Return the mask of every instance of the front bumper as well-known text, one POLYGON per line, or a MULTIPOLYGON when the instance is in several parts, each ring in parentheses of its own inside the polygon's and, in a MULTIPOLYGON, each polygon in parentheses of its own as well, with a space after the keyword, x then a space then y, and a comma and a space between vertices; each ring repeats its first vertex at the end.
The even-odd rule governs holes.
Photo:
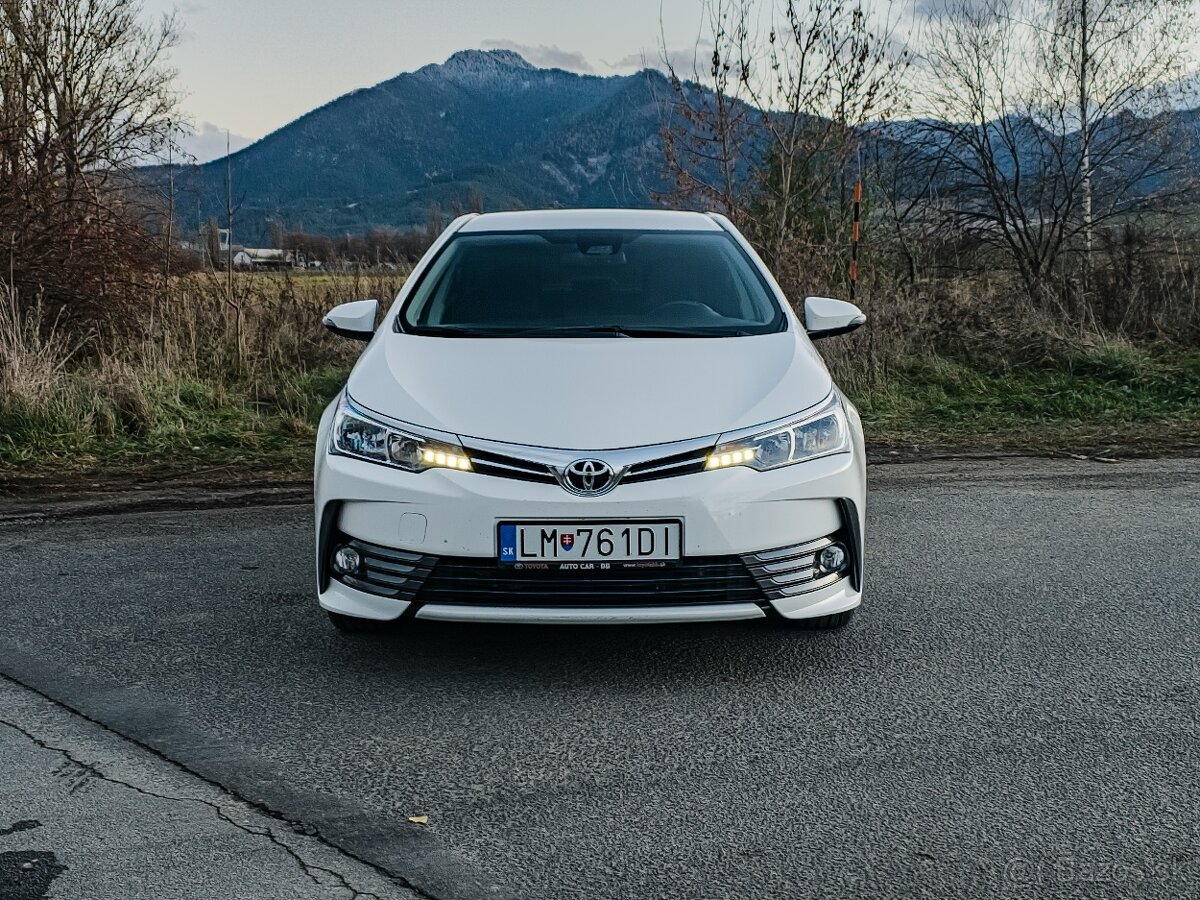
POLYGON ((774 613, 791 619, 821 616, 854 608, 861 603, 865 474, 858 453, 823 458, 769 472, 735 468, 625 485, 598 499, 574 497, 553 484, 536 484, 466 472, 432 470, 416 476, 346 457, 325 455, 318 459, 316 480, 317 566, 320 605, 332 612, 381 620, 409 617, 456 621, 525 622, 661 622, 751 619, 774 613), (611 580, 514 583, 511 571, 494 566, 498 522, 516 520, 534 521, 656 519, 682 519, 684 562, 676 569, 661 570, 648 582, 611 580), (850 547, 851 565, 844 577, 817 579, 804 572, 804 548, 816 549, 833 538, 850 547), (335 546, 352 540, 376 557, 375 578, 335 578, 328 563, 335 546))

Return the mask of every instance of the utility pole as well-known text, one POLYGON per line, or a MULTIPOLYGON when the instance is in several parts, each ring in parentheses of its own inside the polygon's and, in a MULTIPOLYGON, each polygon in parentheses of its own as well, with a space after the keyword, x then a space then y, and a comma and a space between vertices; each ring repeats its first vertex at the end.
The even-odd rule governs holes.
POLYGON ((171 272, 171 261, 173 238, 173 226, 175 202, 175 178, 173 158, 173 124, 168 136, 168 200, 166 230, 166 242, 164 264, 164 292, 167 288, 171 272))
POLYGON ((858 267, 860 239, 862 192, 862 168, 861 145, 857 153, 857 176, 854 186, 853 205, 852 241, 850 268, 850 275, 849 298, 852 303, 856 301, 857 297, 858 267))
POLYGON ((227 295, 226 302, 233 309, 235 317, 235 337, 237 357, 237 373, 242 374, 244 367, 241 305, 235 301, 233 278, 233 219, 231 142, 229 129, 227 130, 226 203, 228 237, 226 255, 227 295))
POLYGON ((226 253, 227 293, 229 302, 233 303, 233 221, 231 143, 230 133, 227 129, 227 155, 226 159, 227 165, 226 180, 227 222, 228 244, 226 253))
POLYGON ((1080 0, 1080 112, 1081 126, 1080 131, 1082 178, 1082 208, 1084 239, 1084 291, 1089 288, 1091 278, 1093 237, 1092 175, 1090 157, 1089 92, 1089 33, 1088 0, 1080 0))

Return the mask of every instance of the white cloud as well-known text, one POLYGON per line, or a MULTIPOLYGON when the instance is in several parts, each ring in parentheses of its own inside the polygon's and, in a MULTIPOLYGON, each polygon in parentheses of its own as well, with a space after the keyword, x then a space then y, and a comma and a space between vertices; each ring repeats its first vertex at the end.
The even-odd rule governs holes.
MULTIPOLYGON (((199 123, 197 128, 182 137, 180 141, 181 150, 189 157, 194 157, 197 163, 204 163, 224 156, 226 152, 226 131, 213 123, 208 121, 199 123)), ((229 147, 235 152, 253 143, 254 139, 238 134, 230 134, 229 139, 229 147)))
POLYGON ((556 68, 583 73, 593 73, 595 70, 581 52, 564 50, 556 45, 528 45, 506 40, 493 39, 482 42, 484 48, 513 50, 534 66, 545 68, 556 68))
POLYGON ((638 71, 648 68, 652 68, 665 71, 668 67, 672 68, 679 77, 686 79, 692 78, 699 69, 700 74, 708 70, 713 44, 711 40, 702 38, 693 47, 666 50, 665 55, 661 49, 629 54, 613 62, 603 63, 610 69, 617 72, 638 71))
POLYGON ((993 0, 914 0, 913 11, 918 17, 935 18, 944 15, 954 17, 963 13, 977 13, 983 11, 993 4, 993 0))

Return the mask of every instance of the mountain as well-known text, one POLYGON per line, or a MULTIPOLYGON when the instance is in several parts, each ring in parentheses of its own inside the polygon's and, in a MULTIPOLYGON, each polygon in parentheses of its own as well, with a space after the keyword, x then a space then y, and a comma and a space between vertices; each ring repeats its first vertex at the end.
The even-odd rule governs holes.
MULTIPOLYGON (((229 157, 235 206, 234 235, 237 243, 265 245, 274 227, 331 235, 359 233, 372 226, 409 227, 424 224, 434 203, 445 213, 476 198, 489 210, 526 207, 651 205, 655 194, 668 189, 660 133, 673 88, 661 73, 650 69, 634 75, 602 77, 534 67, 510 49, 454 53, 444 64, 431 65, 340 97, 229 157)), ((878 140, 882 154, 902 162, 898 186, 925 193, 929 186, 919 177, 945 147, 946 136, 931 132, 925 120, 870 124, 866 129, 868 146, 878 140)), ((185 211, 184 227, 226 217, 226 159, 176 171, 176 210, 185 211)), ((1012 117, 989 124, 989 131, 1005 125, 1021 136, 1015 157, 1000 154, 1000 168, 1006 178, 1020 168, 1026 180, 1038 169, 1037 147, 1045 133, 1034 121, 1012 117)), ((1200 111, 1176 112, 1166 121, 1171 145, 1200 165, 1200 111)), ((1137 186, 1140 195, 1156 194, 1170 187, 1160 178, 1146 178, 1137 186)), ((148 179, 165 180, 159 168, 146 170, 148 179)), ((1122 128, 1119 116, 1095 126, 1122 128)))
MULTIPOLYGON (((653 193, 666 187, 660 141, 660 102, 671 90, 665 77, 651 69, 632 76, 599 77, 534 67, 511 50, 459 51, 442 65, 431 65, 338 98, 231 156, 236 240, 246 242, 264 239, 273 219, 287 228, 334 235, 378 225, 401 227, 423 223, 433 202, 445 210, 476 193, 488 209, 542 206, 647 206, 653 193)), ((177 172, 177 210, 197 210, 198 219, 225 218, 227 161, 223 159, 177 172)))

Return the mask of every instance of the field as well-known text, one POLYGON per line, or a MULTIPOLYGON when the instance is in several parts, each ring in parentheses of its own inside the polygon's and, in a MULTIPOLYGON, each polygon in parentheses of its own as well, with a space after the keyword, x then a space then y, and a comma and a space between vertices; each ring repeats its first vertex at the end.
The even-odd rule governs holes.
MULTIPOLYGON (((117 472, 175 473, 206 469, 262 469, 299 475, 310 468, 315 427, 322 410, 344 382, 359 345, 327 334, 319 323, 324 310, 346 300, 366 297, 391 298, 402 283, 402 276, 240 274, 231 299, 221 276, 187 275, 147 299, 146 326, 133 336, 73 341, 37 312, 21 314, 12 300, 0 301, 0 477, 103 474, 117 472)), ((971 295, 972 317, 954 312, 966 299, 893 296, 862 301, 873 321, 862 333, 821 345, 837 378, 862 412, 869 441, 876 454, 1030 452, 1114 456, 1193 450, 1200 447, 1200 352, 1167 346, 1137 345, 1085 334, 1062 335, 1042 320, 1011 321, 1011 310, 989 305, 986 285, 971 295)))

